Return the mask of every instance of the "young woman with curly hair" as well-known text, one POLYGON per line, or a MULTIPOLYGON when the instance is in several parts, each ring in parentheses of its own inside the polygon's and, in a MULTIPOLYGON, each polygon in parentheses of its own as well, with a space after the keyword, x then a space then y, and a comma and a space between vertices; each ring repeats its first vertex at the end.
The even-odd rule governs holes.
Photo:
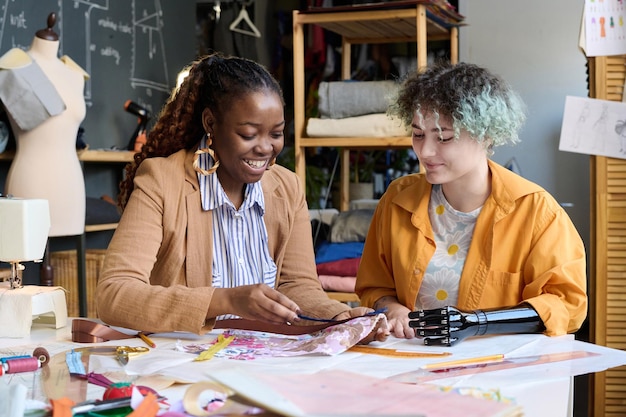
POLYGON ((363 305, 386 309, 392 335, 405 338, 424 337, 424 343, 450 345, 470 336, 498 333, 544 333, 551 336, 574 332, 583 324, 587 311, 585 248, 579 234, 564 210, 551 195, 542 188, 490 160, 494 147, 517 142, 519 130, 525 120, 525 107, 521 99, 502 79, 485 69, 469 63, 438 64, 407 77, 390 112, 404 120, 412 130, 412 146, 425 172, 408 175, 392 182, 379 203, 372 220, 357 275, 356 291, 363 305))

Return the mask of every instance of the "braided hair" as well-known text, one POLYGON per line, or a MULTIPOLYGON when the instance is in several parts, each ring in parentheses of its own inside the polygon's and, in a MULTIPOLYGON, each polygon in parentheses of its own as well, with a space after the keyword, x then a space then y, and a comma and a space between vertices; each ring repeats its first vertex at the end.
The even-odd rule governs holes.
POLYGON ((208 107, 216 117, 221 117, 234 101, 247 94, 262 91, 270 91, 277 94, 284 103, 282 89, 274 77, 261 65, 251 60, 239 57, 227 56, 218 52, 203 57, 195 61, 188 67, 189 74, 178 89, 174 90, 164 106, 141 151, 135 154, 133 162, 126 166, 124 179, 120 184, 119 205, 123 210, 134 188, 133 180, 138 167, 144 159, 154 157, 166 157, 182 149, 192 149, 205 134, 202 121, 202 113, 208 107))

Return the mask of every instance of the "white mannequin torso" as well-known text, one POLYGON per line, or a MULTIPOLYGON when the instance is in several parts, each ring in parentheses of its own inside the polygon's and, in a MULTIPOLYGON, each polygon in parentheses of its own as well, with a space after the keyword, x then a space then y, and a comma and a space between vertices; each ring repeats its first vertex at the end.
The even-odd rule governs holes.
MULTIPOLYGON (((35 36, 28 54, 39 66, 60 95, 67 108, 61 113, 51 117, 32 129, 24 131, 10 118, 12 129, 16 138, 16 154, 9 171, 5 187, 5 193, 24 198, 43 198, 49 201, 51 221, 50 237, 78 235, 84 233, 86 197, 84 179, 81 165, 76 152, 76 141, 78 129, 87 112, 83 94, 86 74, 60 60, 57 55, 60 42, 41 39, 35 36)), ((8 52, 2 60, 12 52, 8 52)))

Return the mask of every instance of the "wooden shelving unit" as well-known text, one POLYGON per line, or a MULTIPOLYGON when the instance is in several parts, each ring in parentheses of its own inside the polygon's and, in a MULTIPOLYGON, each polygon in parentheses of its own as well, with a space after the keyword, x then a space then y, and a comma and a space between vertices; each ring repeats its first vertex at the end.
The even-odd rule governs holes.
MULTIPOLYGON (((127 163, 132 162, 133 158, 134 152, 130 151, 119 151, 97 150, 90 150, 88 149, 83 151, 78 151, 79 160, 83 162, 104 163, 127 163)), ((12 161, 15 155, 14 151, 7 151, 0 154, 0 161, 12 161)))
POLYGON ((427 65, 427 46, 429 41, 445 40, 450 42, 450 58, 455 64, 458 60, 458 26, 438 24, 438 19, 431 18, 427 12, 431 6, 426 1, 404 1, 401 8, 393 8, 392 4, 384 4, 373 10, 362 10, 358 9, 342 11, 293 11, 294 98, 295 156, 295 171, 305 185, 306 169, 305 152, 308 147, 337 147, 341 149, 341 171, 340 210, 347 210, 349 203, 349 164, 350 150, 365 149, 399 149, 411 147, 411 137, 385 137, 381 138, 361 137, 338 137, 312 138, 306 137, 305 102, 305 68, 304 64, 305 48, 305 26, 315 24, 342 36, 342 79, 350 79, 351 45, 360 44, 415 42, 418 69, 427 65))
MULTIPOLYGON (((590 342, 616 349, 626 350, 626 231, 626 160, 599 156, 591 156, 590 174, 591 230, 589 297, 590 342)), ((626 366, 592 374, 589 415, 615 417, 626 415, 626 366)), ((626 55, 588 58, 590 97, 605 100, 621 101, 626 77, 626 55)))

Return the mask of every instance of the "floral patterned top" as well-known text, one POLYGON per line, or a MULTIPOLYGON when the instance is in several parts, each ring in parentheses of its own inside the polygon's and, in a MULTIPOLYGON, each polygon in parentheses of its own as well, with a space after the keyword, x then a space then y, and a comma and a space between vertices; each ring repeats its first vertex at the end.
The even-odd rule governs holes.
POLYGON ((433 185, 429 205, 429 216, 435 238, 436 250, 425 272, 423 282, 420 288, 416 302, 415 309, 431 309, 446 306, 453 306, 457 304, 460 278, 471 241, 476 221, 482 207, 468 213, 457 211, 446 201, 441 185, 433 185))

